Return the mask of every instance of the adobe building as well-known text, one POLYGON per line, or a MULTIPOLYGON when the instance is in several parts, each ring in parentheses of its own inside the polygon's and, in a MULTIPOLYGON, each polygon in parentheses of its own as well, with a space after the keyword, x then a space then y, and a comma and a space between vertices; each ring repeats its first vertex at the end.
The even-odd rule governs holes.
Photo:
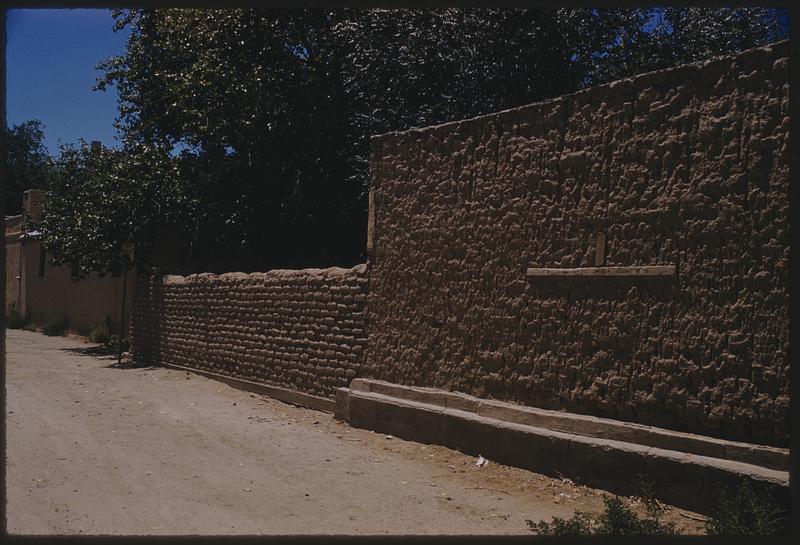
MULTIPOLYGON (((68 320, 70 330, 85 334, 93 324, 109 319, 113 332, 118 331, 122 306, 123 277, 109 274, 101 276, 94 272, 81 279, 74 275, 71 267, 67 265, 51 265, 49 256, 42 246, 39 232, 30 228, 30 223, 42 218, 45 192, 40 190, 29 190, 24 193, 22 215, 5 217, 6 271, 6 314, 13 308, 36 324, 45 324, 49 321, 64 318, 68 320)), ((133 284, 132 275, 129 276, 125 322, 127 325, 133 284)))

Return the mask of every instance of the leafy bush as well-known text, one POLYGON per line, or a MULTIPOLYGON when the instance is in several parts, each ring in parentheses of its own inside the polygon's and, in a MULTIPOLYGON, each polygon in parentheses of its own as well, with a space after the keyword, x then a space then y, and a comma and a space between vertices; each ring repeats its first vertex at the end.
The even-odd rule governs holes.
POLYGON ((645 517, 640 517, 626 507, 620 499, 616 497, 604 496, 605 511, 595 519, 586 513, 578 511, 569 520, 556 517, 550 522, 544 522, 534 523, 530 520, 526 521, 533 532, 539 535, 673 535, 677 534, 674 523, 661 521, 662 514, 654 501, 646 501, 647 513, 645 517))
MULTIPOLYGON (((108 346, 117 349, 119 342, 119 335, 115 334, 112 334, 106 346, 108 346)), ((122 342, 122 348, 123 353, 129 349, 129 342, 127 339, 123 339, 122 342)))
POLYGON ((717 496, 717 503, 706 529, 709 535, 780 535, 789 533, 789 523, 788 512, 767 489, 756 493, 746 480, 734 491, 725 487, 720 487, 717 496))
POLYGON ((22 315, 18 310, 14 304, 8 311, 6 315, 6 327, 9 329, 21 329, 28 325, 29 321, 28 317, 22 315))
POLYGON ((61 318, 53 319, 46 323, 41 331, 46 335, 51 336, 64 336, 68 328, 68 320, 65 316, 61 318))
POLYGON ((589 514, 577 510, 571 519, 565 519, 558 517, 554 517, 551 523, 544 522, 534 523, 530 520, 525 520, 529 527, 538 535, 554 535, 565 536, 588 535, 593 535, 596 524, 589 514))
MULTIPOLYGON (((788 511, 768 488, 757 493, 746 480, 734 490, 718 484, 715 495, 715 507, 706 523, 706 532, 710 535, 777 535, 788 534, 790 530, 788 511)), ((661 521, 662 513, 654 500, 652 484, 643 479, 641 485, 646 508, 646 516, 640 517, 633 512, 617 497, 604 496, 605 511, 597 517, 577 510, 570 519, 556 517, 550 522, 533 523, 530 519, 526 521, 531 530, 539 535, 672 535, 679 534, 673 523, 661 521)))
POLYGON ((107 316, 105 320, 97 323, 93 325, 89 328, 88 337, 91 342, 105 345, 110 343, 111 338, 110 317, 107 316))

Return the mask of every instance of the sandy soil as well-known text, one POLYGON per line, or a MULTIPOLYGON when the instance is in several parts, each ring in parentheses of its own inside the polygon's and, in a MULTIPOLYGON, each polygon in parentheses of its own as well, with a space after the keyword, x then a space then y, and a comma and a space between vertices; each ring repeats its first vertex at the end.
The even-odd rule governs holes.
MULTIPOLYGON (((81 338, 51 338, 35 332, 7 330, 7 532, 19 534, 531 534, 525 520, 549 520, 554 516, 568 517, 577 509, 590 512, 602 511, 602 492, 495 463, 477 468, 475 458, 444 447, 416 443, 349 427, 325 413, 293 406, 242 391, 201 376, 162 368, 117 369, 114 357, 97 355, 81 338)), ((675 521, 684 532, 700 533, 702 524, 667 506, 666 519, 675 521)))

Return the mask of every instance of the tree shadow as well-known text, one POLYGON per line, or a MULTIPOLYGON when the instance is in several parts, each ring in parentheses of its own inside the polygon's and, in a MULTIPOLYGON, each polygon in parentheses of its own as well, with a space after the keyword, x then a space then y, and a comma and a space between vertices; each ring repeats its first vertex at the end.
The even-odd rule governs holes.
POLYGON ((127 362, 123 360, 121 363, 117 363, 117 347, 105 345, 93 345, 85 347, 61 348, 59 350, 75 354, 92 357, 99 360, 113 362, 106 366, 107 368, 122 369, 131 369, 150 370, 158 368, 158 366, 146 365, 138 365, 127 362))
POLYGON ((92 345, 85 347, 61 348, 58 350, 69 352, 76 354, 96 357, 109 356, 117 357, 117 348, 103 345, 92 345))
POLYGON ((128 370, 149 370, 162 369, 162 367, 150 365, 138 365, 130 363, 123 362, 119 364, 115 360, 115 362, 106 366, 108 368, 128 370))

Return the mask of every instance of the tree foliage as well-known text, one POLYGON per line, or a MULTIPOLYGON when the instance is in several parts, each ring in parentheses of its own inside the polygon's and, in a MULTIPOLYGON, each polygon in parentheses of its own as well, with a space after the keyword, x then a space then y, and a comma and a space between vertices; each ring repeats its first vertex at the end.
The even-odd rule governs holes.
POLYGON ((138 144, 124 151, 103 148, 93 149, 83 141, 77 146, 63 146, 57 163, 58 168, 49 188, 43 220, 36 226, 44 232, 44 243, 55 263, 68 263, 81 276, 91 271, 115 272, 124 270, 133 264, 123 254, 123 245, 128 242, 136 243, 135 260, 142 264, 147 263, 152 247, 164 226, 188 223, 191 219, 191 203, 186 201, 187 189, 181 185, 183 178, 176 174, 176 166, 164 149, 138 144))
MULTIPOLYGON (((125 54, 103 62, 97 88, 116 86, 120 97, 118 127, 123 137, 127 165, 136 162, 147 172, 169 171, 173 174, 149 181, 149 194, 168 194, 184 203, 178 222, 185 241, 186 270, 257 270, 272 267, 354 263, 364 258, 369 135, 461 119, 541 100, 633 74, 763 44, 781 37, 776 11, 758 8, 578 9, 450 9, 222 10, 158 9, 115 11, 116 28, 131 28, 125 54)), ((126 231, 136 238, 152 232, 142 224, 157 219, 147 214, 135 216, 126 231)), ((131 185, 140 174, 126 169, 131 185)), ((109 180, 105 186, 112 193, 120 190, 109 180)), ((115 215, 107 206, 109 227, 115 215)))
POLYGON ((331 20, 330 13, 307 11, 199 10, 157 10, 127 14, 133 27, 126 57, 106 62, 106 77, 98 85, 117 84, 122 99, 120 125, 130 144, 148 142, 185 148, 177 160, 192 181, 194 194, 202 197, 197 230, 189 238, 197 241, 193 249, 199 268, 263 268, 278 264, 308 264, 338 257, 356 261, 358 257, 355 229, 348 229, 363 222, 361 179, 354 179, 347 163, 346 143, 350 140, 341 83, 337 71, 326 59, 333 47, 326 42, 331 20))
POLYGON ((54 169, 53 161, 43 144, 44 132, 44 126, 40 120, 30 120, 6 128, 6 136, 7 148, 4 190, 5 194, 5 215, 13 215, 21 213, 22 203, 22 194, 29 189, 42 189, 47 187, 53 175, 54 169))
POLYGON ((590 70, 590 76, 586 83, 590 85, 605 83, 632 75, 697 61, 720 55, 729 54, 780 40, 788 37, 788 11, 771 8, 728 8, 692 7, 688 8, 662 8, 645 10, 647 23, 641 27, 622 32, 616 44, 607 51, 608 56, 598 60, 597 66, 590 70))

